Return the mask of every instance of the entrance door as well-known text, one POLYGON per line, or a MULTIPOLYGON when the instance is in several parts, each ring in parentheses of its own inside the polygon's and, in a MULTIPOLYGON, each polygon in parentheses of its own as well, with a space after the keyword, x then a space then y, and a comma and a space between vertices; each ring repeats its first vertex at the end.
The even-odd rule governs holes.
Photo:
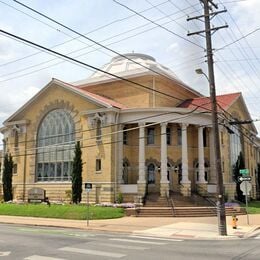
POLYGON ((147 170, 147 178, 148 192, 154 192, 156 191, 155 178, 155 165, 151 163, 151 164, 148 165, 147 170))

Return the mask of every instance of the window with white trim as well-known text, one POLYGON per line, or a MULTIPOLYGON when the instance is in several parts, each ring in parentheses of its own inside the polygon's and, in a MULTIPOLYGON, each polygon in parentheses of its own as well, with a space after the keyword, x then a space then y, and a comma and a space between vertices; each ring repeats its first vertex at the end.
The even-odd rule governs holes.
POLYGON ((36 181, 68 181, 71 179, 72 163, 74 155, 75 139, 75 125, 70 113, 63 109, 56 109, 49 112, 43 119, 39 126, 37 136, 37 145, 36 168, 36 181))
POLYGON ((155 128, 147 128, 147 144, 150 145, 155 143, 155 128))

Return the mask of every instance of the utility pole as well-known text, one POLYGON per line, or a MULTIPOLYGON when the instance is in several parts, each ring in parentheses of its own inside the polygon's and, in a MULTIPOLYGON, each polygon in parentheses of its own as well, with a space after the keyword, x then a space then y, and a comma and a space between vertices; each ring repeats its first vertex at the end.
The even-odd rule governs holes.
POLYGON ((214 140, 215 150, 216 171, 216 175, 217 183, 216 182, 217 190, 217 207, 218 227, 219 235, 223 236, 227 236, 226 223, 226 218, 225 209, 223 177, 222 173, 221 156, 220 150, 219 131, 217 110, 216 91, 215 86, 214 69, 214 65, 212 49, 212 44, 211 35, 216 31, 223 28, 227 28, 227 25, 218 27, 211 28, 210 22, 213 17, 218 14, 227 11, 225 10, 212 12, 213 8, 219 8, 212 0, 200 0, 204 7, 204 15, 188 18, 187 21, 194 19, 204 18, 205 30, 191 33, 188 33, 188 36, 196 34, 200 34, 205 33, 206 39, 207 65, 208 63, 208 78, 210 90, 212 120, 214 140))

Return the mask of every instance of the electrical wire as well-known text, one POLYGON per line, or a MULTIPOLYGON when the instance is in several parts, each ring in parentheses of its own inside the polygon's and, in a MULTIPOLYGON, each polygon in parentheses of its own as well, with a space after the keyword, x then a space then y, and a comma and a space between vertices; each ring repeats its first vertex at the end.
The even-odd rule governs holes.
MULTIPOLYGON (((55 23, 72 32, 94 43, 95 44, 100 46, 109 51, 134 63, 159 75, 170 78, 167 74, 163 74, 155 70, 140 63, 132 59, 125 55, 121 54, 118 52, 100 43, 73 29, 60 22, 59 22, 52 18, 26 5, 16 0, 13 0, 14 2, 18 4, 47 19, 55 23)), ((157 25, 160 27, 161 27, 159 24, 155 23, 157 25)), ((140 15, 139 13, 138 15, 140 15)))
POLYGON ((204 50, 204 49, 205 48, 200 45, 193 42, 178 34, 163 26, 162 26, 159 24, 148 18, 136 11, 121 3, 115 0, 112 1, 116 3, 119 5, 120 5, 125 8, 141 17, 146 20, 156 25, 170 33, 176 36, 181 39, 186 41, 204 50))

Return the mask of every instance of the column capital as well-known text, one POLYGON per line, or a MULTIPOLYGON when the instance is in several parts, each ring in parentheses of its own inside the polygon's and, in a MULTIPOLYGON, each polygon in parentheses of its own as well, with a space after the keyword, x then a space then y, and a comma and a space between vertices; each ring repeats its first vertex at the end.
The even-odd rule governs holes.
POLYGON ((166 126, 167 128, 168 122, 164 122, 160 123, 160 125, 161 127, 166 126))
POLYGON ((138 125, 140 127, 145 127, 145 124, 147 123, 143 122, 139 122, 138 125))
POLYGON ((186 129, 189 125, 188 123, 181 123, 181 127, 186 129))

